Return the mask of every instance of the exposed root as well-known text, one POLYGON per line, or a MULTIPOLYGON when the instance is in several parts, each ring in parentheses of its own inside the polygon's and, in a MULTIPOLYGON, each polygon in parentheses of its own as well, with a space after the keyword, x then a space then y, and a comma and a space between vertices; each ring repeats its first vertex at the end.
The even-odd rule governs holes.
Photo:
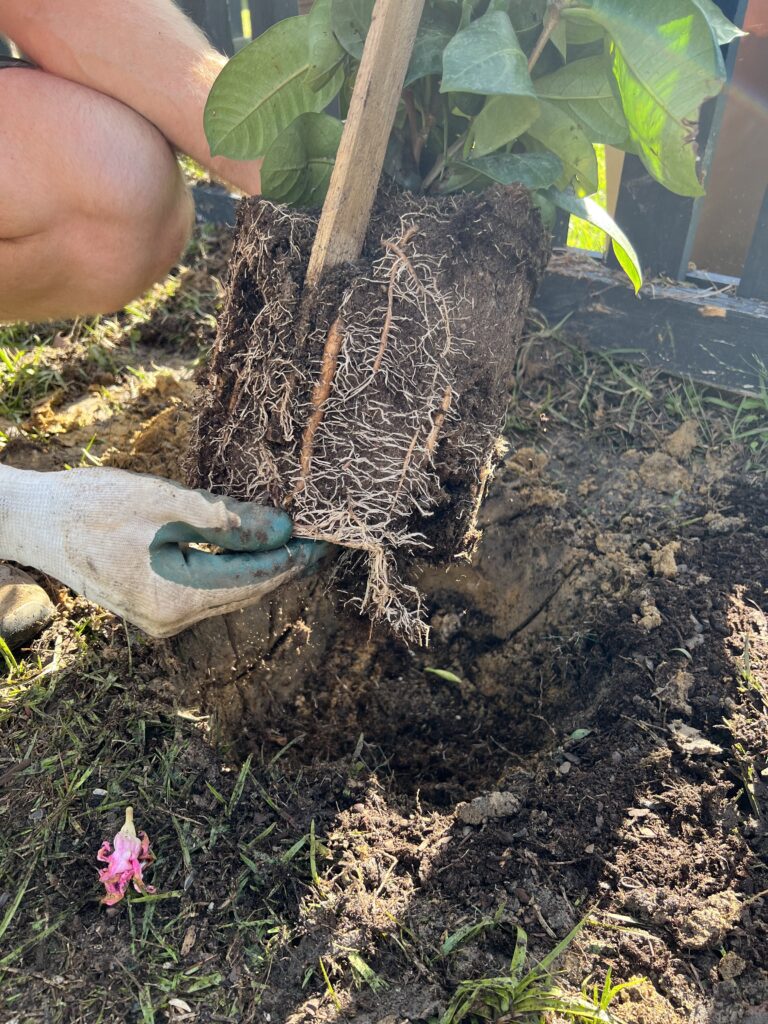
POLYGON ((447 386, 440 408, 435 417, 433 425, 425 444, 425 453, 427 457, 432 458, 434 454, 443 424, 450 410, 453 398, 453 393, 451 387, 447 386))
POLYGON ((295 486, 294 495, 306 486, 306 478, 310 475, 314 437, 322 421, 324 409, 332 390, 340 352, 344 341, 344 333, 341 318, 337 317, 331 326, 323 353, 320 375, 312 393, 312 413, 308 421, 302 440, 300 459, 302 477, 295 486))

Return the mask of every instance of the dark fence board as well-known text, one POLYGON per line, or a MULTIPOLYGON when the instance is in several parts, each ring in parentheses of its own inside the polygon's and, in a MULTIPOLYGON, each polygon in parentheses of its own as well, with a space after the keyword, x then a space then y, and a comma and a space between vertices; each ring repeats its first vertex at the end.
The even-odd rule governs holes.
POLYGON ((590 258, 556 254, 537 294, 534 305, 553 325, 565 320, 564 329, 583 335, 588 348, 606 351, 623 350, 627 358, 726 389, 755 394, 762 384, 761 367, 768 366, 768 303, 687 287, 650 282, 637 298, 621 272, 612 271, 590 258))
POLYGON ((249 0, 249 6, 251 14, 252 36, 254 38, 266 31, 270 26, 281 20, 298 14, 298 0, 249 0))
POLYGON ((227 0, 177 0, 179 6, 205 33, 210 42, 217 50, 230 56, 234 53, 233 37, 227 0))
POLYGON ((768 300, 768 188, 766 190, 762 205, 738 290, 739 295, 750 298, 768 300))

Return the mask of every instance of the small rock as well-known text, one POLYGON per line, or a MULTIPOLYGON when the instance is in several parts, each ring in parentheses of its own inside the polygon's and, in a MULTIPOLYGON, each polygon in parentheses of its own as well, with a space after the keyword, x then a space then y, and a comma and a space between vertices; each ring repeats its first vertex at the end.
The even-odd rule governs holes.
POLYGON ((720 756, 723 752, 722 748, 705 738, 699 730, 687 725, 680 720, 675 720, 670 723, 670 730, 673 741, 681 752, 694 756, 720 756))
POLYGON ((182 956, 185 957, 190 953, 194 946, 196 941, 197 935, 196 927, 194 925, 190 925, 187 929, 183 938, 180 951, 182 956))
POLYGON ((660 612, 653 600, 649 598, 643 601, 640 606, 640 616, 637 621, 637 625, 641 628, 649 632, 661 626, 663 620, 660 612))
POLYGON ((496 792, 477 797, 470 801, 458 804, 455 812, 458 819, 466 824, 473 825, 478 825, 489 819, 496 819, 511 816, 519 813, 522 805, 520 800, 513 792, 496 792))
POLYGON ((558 770, 561 775, 567 775, 570 771, 572 767, 570 761, 565 760, 559 767, 558 770))
POLYGON ((704 517, 703 522, 709 528, 709 532, 716 535, 730 533, 742 528, 745 524, 746 520, 743 515, 726 516, 718 512, 713 511, 708 513, 704 517))
POLYGON ((689 696, 695 680, 693 674, 680 668, 668 679, 664 685, 655 691, 653 695, 673 711, 681 714, 689 715, 693 712, 688 700, 689 696))
POLYGON ((740 916, 741 906, 737 896, 731 891, 725 891, 710 896, 699 906, 692 909, 680 927, 680 942, 685 948, 699 950, 715 948, 735 924, 740 916))
POLYGON ((638 470, 639 475, 643 483, 650 489, 667 494, 690 490, 691 484, 691 474, 673 458, 664 452, 657 451, 651 454, 644 459, 638 470))
POLYGON ((522 905, 526 905, 530 903, 531 898, 525 889, 519 887, 515 889, 515 894, 517 898, 522 905))

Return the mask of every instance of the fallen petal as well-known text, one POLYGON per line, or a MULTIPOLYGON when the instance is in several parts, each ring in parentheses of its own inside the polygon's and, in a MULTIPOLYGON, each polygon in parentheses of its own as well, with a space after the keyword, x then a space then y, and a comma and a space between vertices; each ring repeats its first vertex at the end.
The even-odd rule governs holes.
POLYGON ((125 822, 122 828, 115 836, 112 845, 106 840, 96 855, 96 859, 108 865, 98 871, 98 879, 105 887, 106 893, 101 902, 110 907, 121 900, 131 882, 139 893, 155 893, 155 889, 143 881, 143 867, 152 863, 155 859, 150 847, 149 839, 145 831, 138 836, 135 829, 133 818, 133 808, 129 806, 126 810, 125 822))

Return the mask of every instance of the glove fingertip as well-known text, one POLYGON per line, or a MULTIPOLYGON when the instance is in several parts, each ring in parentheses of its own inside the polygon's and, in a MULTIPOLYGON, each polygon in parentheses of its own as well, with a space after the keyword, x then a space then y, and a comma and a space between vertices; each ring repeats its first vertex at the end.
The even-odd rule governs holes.
POLYGON ((243 504, 238 511, 241 522, 238 532, 243 550, 258 551, 268 551, 285 546, 290 541, 293 531, 293 523, 289 515, 282 510, 263 506, 243 504))
POLYGON ((307 570, 316 569, 322 561, 326 559, 329 553, 333 550, 331 545, 323 542, 315 542, 307 540, 291 542, 288 549, 295 564, 300 566, 307 570))

